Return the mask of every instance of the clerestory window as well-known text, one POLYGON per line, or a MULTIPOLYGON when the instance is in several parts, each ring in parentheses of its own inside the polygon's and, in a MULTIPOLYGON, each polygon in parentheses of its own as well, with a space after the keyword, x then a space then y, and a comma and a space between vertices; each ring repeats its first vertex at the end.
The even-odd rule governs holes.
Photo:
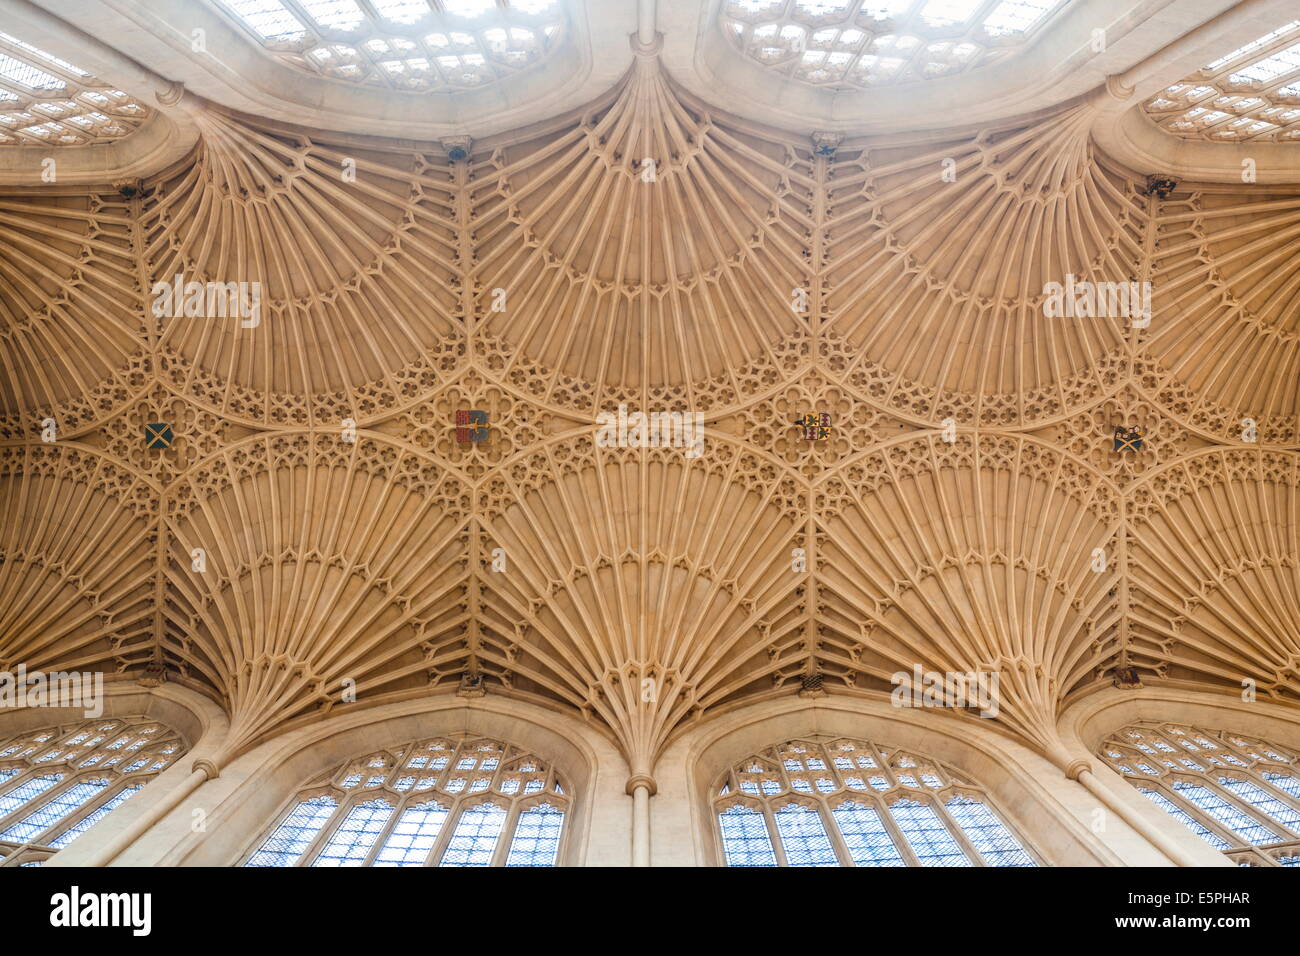
POLYGON ((1103 742, 1099 756, 1157 806, 1215 849, 1221 850, 1240 865, 1267 866, 1300 866, 1300 761, 1293 751, 1247 736, 1177 724, 1139 722, 1114 733, 1103 742))
POLYGON ((344 82, 398 90, 445 92, 488 85, 545 60, 561 42, 566 19, 559 0, 376 0, 364 4, 353 0, 213 0, 217 6, 278 59, 298 69, 344 82))
POLYGON ((86 833, 112 811, 133 796, 186 752, 184 740, 164 725, 144 717, 103 718, 42 729, 0 739, 0 866, 37 866, 86 833))
POLYGON ((319 777, 298 793, 242 864, 255 867, 294 866, 329 867, 380 866, 554 866, 558 863, 570 798, 555 771, 537 756, 501 741, 461 734, 413 742, 357 757, 319 777))
POLYGON ((1039 861, 978 786, 942 764, 912 752, 879 746, 865 741, 844 738, 794 740, 759 753, 736 765, 719 785, 713 803, 727 866, 930 866, 934 867, 1037 866, 1039 861))

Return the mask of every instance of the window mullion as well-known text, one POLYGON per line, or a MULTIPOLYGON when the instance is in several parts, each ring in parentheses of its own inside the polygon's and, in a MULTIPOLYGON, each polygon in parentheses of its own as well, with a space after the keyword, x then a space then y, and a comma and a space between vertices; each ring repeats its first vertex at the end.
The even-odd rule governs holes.
POLYGON ((63 779, 27 800, 6 817, 0 819, 0 832, 4 832, 8 827, 21 820, 38 808, 44 806, 74 786, 76 782, 67 771, 55 771, 47 768, 44 772, 35 773, 35 777, 51 774, 62 774, 63 779))
MULTIPOLYGON (((13 778, 0 794, 0 799, 41 775, 33 768, 29 767, 13 778)), ((0 814, 0 832, 4 831, 14 822, 14 818, 19 816, 32 800, 26 800, 8 814, 0 814)))
POLYGON ((99 812, 130 788, 142 787, 159 774, 149 769, 153 763, 173 764, 186 749, 184 739, 163 724, 143 716, 110 719, 98 718, 66 726, 48 727, 10 738, 3 743, 26 755, 7 758, 4 762, 18 773, 2 785, 4 795, 30 785, 42 777, 57 776, 59 780, 0 817, 0 833, 37 813, 46 816, 60 814, 22 844, 40 851, 46 859, 59 852, 51 844, 99 812), (42 763, 36 762, 42 754, 58 752, 58 758, 42 763), (128 773, 126 768, 140 760, 142 769, 128 773), (38 743, 41 735, 50 737, 38 743))
MULTIPOLYGON (((1158 790, 1181 810, 1208 830, 1217 835, 1235 848, 1248 847, 1248 843, 1225 825, 1174 790, 1172 783, 1177 781, 1171 777, 1171 783, 1166 787, 1162 781, 1143 781, 1149 786, 1158 790)), ((1187 832, 1187 828, 1177 821, 1172 820, 1181 829, 1187 832)), ((1162 810, 1165 817, 1170 816, 1162 810)))
POLYGON ((720 805, 716 800, 709 805, 710 814, 714 824, 712 828, 715 851, 715 857, 718 866, 724 867, 728 866, 728 860, 726 852, 726 844, 719 818, 721 812, 720 805))
POLYGON ((393 829, 404 811, 404 800, 399 796, 388 794, 394 801, 393 808, 388 819, 377 835, 371 847, 360 865, 364 867, 374 866, 374 860, 391 835, 393 829))
POLYGON ((507 816, 502 828, 492 859, 489 864, 490 867, 504 867, 514 839, 514 835, 521 812, 517 801, 507 809, 507 816))
MULTIPOLYGON (((517 749, 507 745, 502 747, 501 755, 498 759, 497 765, 489 775, 488 792, 496 792, 500 791, 501 778, 504 774, 506 766, 516 760, 512 755, 517 749)), ((543 788, 553 772, 553 768, 549 768, 543 780, 543 788)), ((522 789, 520 794, 516 794, 516 798, 522 794, 522 789)), ((544 762, 538 760, 539 765, 544 762)))
POLYGON ((1234 756, 1241 760, 1243 764, 1253 769, 1259 761, 1245 752, 1244 747, 1238 747, 1230 741, 1228 734, 1211 734, 1206 735, 1213 742, 1217 741, 1222 745, 1224 749, 1234 756))
POLYGON ((770 802, 764 799, 762 806, 762 811, 769 834, 769 839, 773 848, 775 858, 778 867, 786 867, 790 865, 784 849, 783 843, 772 812, 770 802))
POLYGON ((974 24, 982 26, 985 20, 1001 2, 1001 0, 985 0, 974 14, 966 20, 966 24, 974 24))
MULTIPOLYGON (((110 800, 126 787, 131 785, 133 781, 120 779, 116 782, 109 777, 106 781, 107 785, 98 796, 89 800, 52 823, 37 834, 38 837, 46 837, 53 839, 63 832, 73 827, 100 806, 110 800), (114 787, 115 782, 122 785, 114 787)), ((71 781, 72 786, 95 779, 105 779, 105 774, 88 773, 71 781)), ((48 845, 48 840, 33 840, 44 845, 48 845)))
MULTIPOLYGON (((305 34, 309 37, 315 36, 316 43, 337 43, 341 41, 326 38, 323 32, 324 28, 320 26, 312 16, 295 0, 281 0, 283 5, 299 23, 304 29, 305 34)), ((258 42, 265 45, 266 41, 258 35, 258 42)), ((242 21, 243 17, 237 17, 242 21)))
POLYGON ((558 805, 564 815, 561 825, 560 837, 557 844, 554 864, 555 868, 562 866, 565 858, 565 852, 568 844, 572 821, 568 801, 558 805))
POLYGON ((1265 866, 1280 866, 1280 864, 1259 848, 1251 845, 1249 852, 1265 866))
MULTIPOLYGON (((975 866, 982 866, 986 867, 990 865, 974 845, 964 829, 951 814, 940 795, 936 793, 933 796, 933 808, 941 821, 975 866)), ((987 810, 991 813, 991 808, 988 803, 981 800, 987 810)))
MULTIPOLYGON (((819 800, 819 808, 828 837, 842 867, 856 867, 831 806, 830 801, 824 797, 819 800)), ((835 795, 841 800, 848 800, 847 793, 839 793, 835 795)))
MULTIPOLYGON (((442 827, 426 861, 426 866, 438 866, 447 849, 466 802, 463 798, 449 798, 448 803, 448 812, 442 827)), ((442 795, 438 795, 442 798, 448 799, 442 795)))
MULTIPOLYGON (((342 823, 353 806, 360 802, 354 798, 349 798, 345 795, 338 803, 333 813, 320 829, 294 865, 300 867, 310 867, 327 844, 329 839, 342 823)), ((289 814, 304 801, 300 795, 290 807, 289 814)))
POLYGON ((877 796, 876 800, 881 820, 899 852, 909 867, 920 867, 922 864, 914 849, 895 821, 893 815, 890 811, 888 801, 882 797, 877 796))
MULTIPOLYGON (((1218 779, 1219 774, 1205 773, 1203 784, 1224 799, 1228 805, 1237 809, 1250 819, 1272 831, 1282 830, 1284 835, 1296 832, 1261 810, 1256 808, 1221 785, 1218 779)), ((1238 841, 1244 843, 1248 842, 1242 837, 1235 837, 1238 841)), ((1250 778, 1249 774, 1242 772, 1238 776, 1250 778)), ((1223 775, 1228 775, 1225 771, 1223 775)))
MULTIPOLYGON (((1250 777, 1256 786, 1282 803, 1300 812, 1300 802, 1290 794, 1268 781, 1262 772, 1253 767, 1249 773, 1243 771, 1243 775, 1250 777)), ((1288 777, 1296 775, 1288 773, 1288 777)))

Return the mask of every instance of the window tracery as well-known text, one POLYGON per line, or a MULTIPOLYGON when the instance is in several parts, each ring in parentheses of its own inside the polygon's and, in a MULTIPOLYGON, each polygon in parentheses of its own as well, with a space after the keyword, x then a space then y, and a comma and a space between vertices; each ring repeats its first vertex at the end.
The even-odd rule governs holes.
POLYGON ((558 46, 566 22, 558 0, 383 0, 374 0, 366 7, 354 0, 220 0, 219 5, 257 41, 281 60, 301 70, 352 83, 409 91, 448 91, 487 85, 542 61, 558 46))
POLYGON ((79 67, 5 32, 0 32, 0 146, 36 145, 51 146, 76 146, 114 142, 137 130, 150 117, 150 110, 132 96, 101 81, 79 67))
POLYGON ((1103 742, 1099 755, 1139 791, 1179 823, 1240 865, 1300 865, 1300 760, 1295 753, 1262 740, 1232 733, 1209 731, 1185 725, 1143 721, 1117 731, 1103 742))
POLYGON ((713 801, 727 866, 1037 866, 1038 860, 1001 817, 980 788, 942 764, 909 751, 885 748, 859 739, 796 739, 745 759, 727 774, 713 801))
POLYGON ((806 83, 838 90, 858 89, 937 78, 992 64, 1010 55, 1050 18, 1054 11, 1066 5, 1058 0, 895 0, 726 0, 721 9, 721 27, 739 53, 781 74, 806 83))
POLYGON ((144 717, 102 718, 32 731, 0 740, 0 858, 0 866, 39 864, 72 843, 187 752, 185 742, 166 726, 144 717))
POLYGON ((338 867, 379 866, 556 866, 570 802, 557 773, 535 755, 509 744, 467 733, 412 742, 357 757, 318 778, 297 794, 242 865, 256 867, 285 866, 338 867))
POLYGON ((1300 19, 1295 19, 1218 58, 1190 76, 1156 94, 1143 104, 1144 112, 1164 130, 1182 138, 1219 142, 1263 141, 1274 142, 1300 142, 1300 19))

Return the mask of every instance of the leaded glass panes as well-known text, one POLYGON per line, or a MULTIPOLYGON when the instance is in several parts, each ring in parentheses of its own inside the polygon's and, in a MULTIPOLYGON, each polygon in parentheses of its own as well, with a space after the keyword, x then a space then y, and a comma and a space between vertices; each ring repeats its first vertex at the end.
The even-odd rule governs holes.
POLYGON ((727 865, 742 867, 768 867, 778 865, 763 811, 739 805, 734 805, 721 811, 718 815, 727 865))
POLYGON ((64 777, 60 774, 52 774, 48 773, 26 779, 20 784, 7 791, 0 799, 0 814, 11 815, 13 811, 25 805, 36 797, 58 784, 64 777))
POLYGON ((738 53, 785 77, 836 91, 869 89, 883 85, 922 81, 956 74, 993 64, 1011 55, 1059 9, 1066 7, 1069 0, 1007 0, 991 5, 979 0, 723 0, 720 6, 720 28, 738 53))
POLYGON ((524 811, 520 814, 506 864, 508 866, 555 866, 563 820, 563 813, 548 804, 543 804, 524 811))
POLYGON ((393 828, 375 861, 375 866, 423 866, 440 833, 448 813, 447 808, 435 802, 429 801, 406 809, 393 828))
POLYGON ((842 835, 851 858, 856 866, 883 866, 888 867, 905 865, 884 824, 877 809, 856 802, 846 801, 832 811, 835 822, 842 835))
POLYGON ((295 806, 247 862, 245 866, 291 866, 300 858, 337 809, 338 802, 330 796, 320 795, 303 801, 295 806))
POLYGON ((1292 19, 1210 62, 1200 70, 1150 97, 1142 106, 1148 117, 1162 129, 1181 138, 1217 142, 1300 142, 1300 19, 1292 19))
POLYGON ((150 110, 135 98, 100 81, 82 69, 19 37, 0 31, 0 146, 37 145, 48 147, 102 144, 121 139, 138 128, 150 116, 150 110))
POLYGON ((1297 832, 1297 825, 1300 821, 1300 810, 1266 792, 1249 780, 1220 775, 1217 779, 1223 788, 1292 831, 1297 832))
POLYGON ((69 827, 49 842, 49 846, 60 849, 68 845, 91 828, 101 819, 143 788, 143 784, 134 784, 121 789, 108 800, 98 804, 94 810, 83 816, 73 825, 69 827))
POLYGON ((972 866, 1034 866, 1037 860, 992 807, 977 786, 945 766, 918 754, 850 739, 816 739, 794 740, 747 758, 718 783, 714 805, 725 859, 728 866, 972 866))
POLYGON ((979 801, 960 795, 949 800, 945 805, 975 848, 992 866, 1032 866, 1036 864, 1006 827, 979 801))
POLYGON ((277 58, 295 68, 336 80, 383 88, 414 91, 445 91, 486 86, 543 61, 560 45, 567 20, 560 0, 376 0, 368 5, 349 0, 213 0, 215 4, 277 58))
POLYGON ((1242 839, 1253 844, 1271 844, 1278 841, 1278 835, 1233 803, 1219 791, 1181 779, 1173 784, 1174 794, 1179 795, 1234 832, 1242 839))
POLYGON ((489 866, 505 821, 506 813, 504 809, 492 804, 467 807, 461 814, 450 842, 440 861, 440 866, 489 866))
POLYGON ((935 866, 946 867, 971 865, 969 860, 953 838, 951 833, 938 816, 933 807, 907 799, 895 801, 889 807, 901 831, 907 839, 923 866, 935 866))
POLYGON ((1231 844, 1226 840, 1204 826, 1162 793, 1143 787, 1139 787, 1139 791, 1158 806, 1200 837, 1217 849, 1225 850, 1230 848, 1231 844))
POLYGON ((393 812, 393 807, 385 800, 374 800, 352 807, 340 823, 324 847, 312 863, 312 867, 349 867, 362 865, 393 812))
POLYGON ((1139 792, 1211 846, 1226 853, 1237 863, 1253 865, 1290 865, 1285 858, 1300 851, 1300 792, 1297 754, 1270 743, 1230 733, 1209 731, 1184 725, 1144 722, 1121 729, 1101 744, 1100 756, 1138 788, 1139 792), (1134 764, 1144 768, 1141 776, 1131 772, 1134 764))
POLYGON ((165 726, 144 717, 100 718, 73 724, 46 728, 0 739, 0 847, 4 852, 3 866, 20 865, 19 860, 42 861, 72 843, 185 753, 185 743, 165 726))
POLYGON ((1272 772, 1266 772, 1262 775, 1264 780, 1296 800, 1300 802, 1300 778, 1295 777, 1288 774, 1272 772))
POLYGON ((555 866, 558 860, 569 801, 556 773, 535 755, 501 742, 469 735, 454 735, 415 742, 354 758, 323 775, 298 794, 243 865, 250 866, 555 866))
POLYGON ((832 847, 819 811, 815 808, 794 804, 790 804, 775 811, 774 818, 781 841, 785 851, 788 866, 837 866, 838 862, 832 847))
POLYGON ((109 781, 105 779, 83 781, 59 791, 55 796, 0 832, 0 841, 25 843, 31 841, 39 834, 103 793, 109 785, 109 781))

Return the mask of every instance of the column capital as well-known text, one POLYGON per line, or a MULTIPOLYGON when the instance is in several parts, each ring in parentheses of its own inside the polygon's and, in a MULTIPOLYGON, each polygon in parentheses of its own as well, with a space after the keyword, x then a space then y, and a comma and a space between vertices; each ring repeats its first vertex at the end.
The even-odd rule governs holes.
POLYGON ((650 795, 653 796, 657 793, 657 784, 654 778, 645 774, 637 774, 629 778, 626 785, 626 793, 629 795, 634 795, 635 790, 641 787, 648 789, 650 795))
POLYGON ((1065 768, 1065 774, 1068 779, 1077 781, 1082 773, 1087 772, 1092 772, 1092 768, 1089 761, 1081 758, 1073 761, 1065 768))

